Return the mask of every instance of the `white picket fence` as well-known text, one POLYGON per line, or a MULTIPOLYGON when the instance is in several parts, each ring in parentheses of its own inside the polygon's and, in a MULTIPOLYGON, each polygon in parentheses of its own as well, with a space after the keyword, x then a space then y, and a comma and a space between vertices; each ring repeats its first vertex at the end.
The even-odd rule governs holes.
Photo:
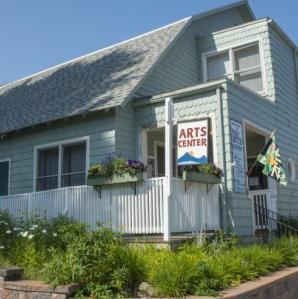
MULTIPOLYGON (((92 186, 83 186, 69 187, 40 192, 5 196, 0 197, 0 210, 7 210, 13 217, 26 217, 31 214, 35 214, 49 218, 55 217, 61 214, 66 214, 81 222, 89 224, 93 229, 98 221, 106 226, 126 234, 154 234, 163 233, 163 189, 165 177, 147 179, 143 182, 137 183, 135 191, 130 184, 124 184, 105 186, 101 188, 101 196, 92 186)), ((173 195, 170 206, 171 232, 193 232, 205 229, 219 229, 220 225, 219 216, 219 193, 217 185, 207 187, 203 184, 193 183, 184 183, 181 179, 173 178, 173 195)))

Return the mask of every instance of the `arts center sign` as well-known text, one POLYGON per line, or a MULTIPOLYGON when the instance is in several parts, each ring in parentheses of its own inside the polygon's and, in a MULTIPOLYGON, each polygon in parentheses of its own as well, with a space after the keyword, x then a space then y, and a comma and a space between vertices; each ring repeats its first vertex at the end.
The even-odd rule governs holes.
POLYGON ((179 122, 177 126, 177 165, 191 165, 208 163, 208 153, 209 131, 209 119, 207 118, 184 122, 179 122))

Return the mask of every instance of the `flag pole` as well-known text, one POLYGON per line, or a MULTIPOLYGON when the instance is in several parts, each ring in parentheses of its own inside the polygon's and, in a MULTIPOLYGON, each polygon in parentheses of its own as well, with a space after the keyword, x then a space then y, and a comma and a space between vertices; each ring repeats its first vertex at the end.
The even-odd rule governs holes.
MULTIPOLYGON (((249 169, 246 174, 247 174, 247 175, 249 178, 251 174, 253 170, 253 169, 256 165, 258 161, 257 162, 258 157, 257 157, 253 164, 249 169)), ((270 135, 269 140, 270 140, 277 131, 277 129, 275 129, 270 135)), ((265 144, 260 152, 261 153, 263 152, 266 147, 268 143, 267 141, 266 144, 265 144)))

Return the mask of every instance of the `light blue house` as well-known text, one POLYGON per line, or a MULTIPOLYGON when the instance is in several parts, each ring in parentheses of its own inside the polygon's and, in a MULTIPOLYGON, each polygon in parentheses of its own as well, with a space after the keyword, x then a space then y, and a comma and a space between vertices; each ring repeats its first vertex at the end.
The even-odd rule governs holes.
MULTIPOLYGON (((193 183, 186 184, 180 178, 173 178, 169 212, 169 228, 172 233, 194 232, 204 229, 231 229, 245 240, 251 240, 260 223, 254 212, 255 203, 286 216, 298 216, 298 187, 296 175, 298 156, 298 48, 270 17, 256 20, 246 0, 193 16, 145 34, 54 67, 0 87, 0 207, 16 215, 19 211, 46 210, 51 216, 64 211, 81 220, 93 223, 97 220, 111 222, 115 230, 122 226, 126 234, 164 234, 166 220, 164 187, 166 183, 165 164, 165 98, 171 98, 174 107, 173 126, 173 152, 176 156, 177 122, 209 118, 209 159, 225 171, 220 185, 209 186, 193 183), (91 187, 85 186, 88 167, 111 154, 140 160, 149 165, 149 177, 134 190, 130 186, 104 187, 100 195, 91 187), (289 186, 282 187, 262 175, 260 169, 255 168, 252 177, 247 178, 246 170, 253 162, 273 130, 277 130, 276 136, 289 177, 289 186)), ((174 166, 173 176, 178 177, 178 169, 174 166)))

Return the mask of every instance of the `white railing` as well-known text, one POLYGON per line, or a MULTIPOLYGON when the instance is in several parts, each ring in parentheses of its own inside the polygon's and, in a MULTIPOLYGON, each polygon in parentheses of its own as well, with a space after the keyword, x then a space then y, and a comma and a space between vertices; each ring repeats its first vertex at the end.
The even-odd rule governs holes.
POLYGON ((194 183, 186 183, 180 179, 174 178, 173 181, 173 196, 171 204, 171 228, 173 232, 192 232, 206 230, 220 229, 219 188, 217 185, 210 185, 194 183))
MULTIPOLYGON (((72 217, 78 221, 88 223, 93 229, 96 225, 96 222, 100 222, 106 226, 113 228, 116 231, 120 231, 126 234, 154 234, 163 233, 163 193, 165 177, 147 179, 141 183, 137 183, 135 190, 131 184, 124 184, 105 186, 101 187, 101 196, 92 186, 80 186, 63 188, 46 191, 0 197, 0 210, 7 210, 13 217, 27 217, 31 214, 36 214, 50 218, 58 216, 60 214, 66 214, 72 217)), ((206 186, 205 184, 189 183, 184 183, 181 179, 173 178, 173 195, 170 206, 171 228, 171 232, 193 232, 205 229, 220 229, 219 216, 219 199, 218 186, 206 186)))
MULTIPOLYGON (((252 201, 253 221, 254 230, 262 229, 267 228, 269 229, 268 217, 268 213, 270 213, 271 220, 276 220, 277 205, 276 200, 277 202, 277 194, 272 192, 271 190, 256 190, 252 191, 249 191, 249 197, 252 201)), ((271 225, 270 229, 275 229, 275 222, 273 228, 271 225)))

